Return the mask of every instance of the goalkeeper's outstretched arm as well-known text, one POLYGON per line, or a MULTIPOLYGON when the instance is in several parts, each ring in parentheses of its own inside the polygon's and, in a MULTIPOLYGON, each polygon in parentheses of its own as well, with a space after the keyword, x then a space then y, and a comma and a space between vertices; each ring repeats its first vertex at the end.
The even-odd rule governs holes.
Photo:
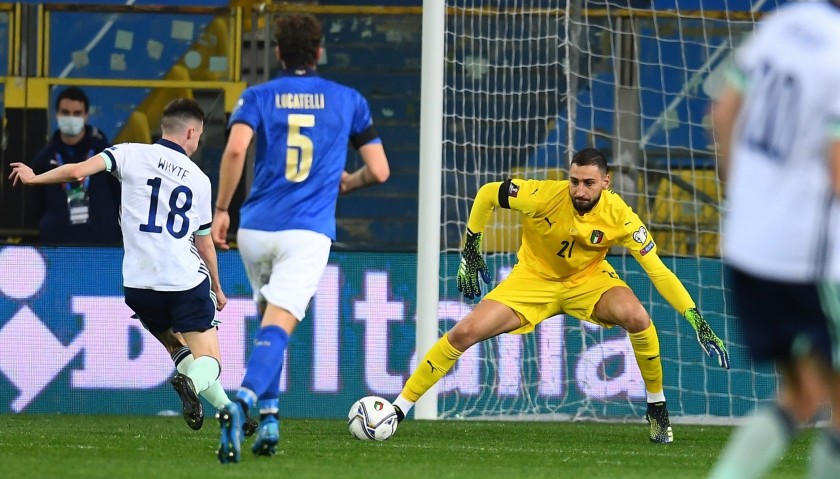
POLYGON ((711 357, 717 360, 718 365, 729 370, 730 364, 728 352, 725 345, 702 316, 686 289, 676 276, 661 260, 655 252, 642 256, 634 252, 634 256, 646 272, 657 290, 689 323, 695 331, 698 341, 705 352, 711 357))
POLYGON ((481 288, 479 282, 479 275, 485 284, 490 284, 491 278, 487 267, 481 253, 482 234, 494 210, 499 207, 498 198, 498 192, 502 182, 493 182, 482 186, 476 196, 470 214, 467 230, 465 234, 461 260, 457 274, 457 288, 470 300, 481 296, 481 288))
POLYGON ((473 205, 470 211, 467 228, 469 232, 480 234, 483 232, 492 215, 496 208, 500 206, 498 198, 499 187, 503 184, 500 182, 492 182, 484 185, 480 188, 474 199, 473 205))
POLYGON ((537 189, 540 182, 532 180, 509 179, 502 182, 493 182, 483 185, 475 196, 468 220, 468 230, 474 233, 483 233, 483 232, 493 213, 497 208, 510 209, 529 216, 536 215, 539 207, 533 198, 526 201, 520 196, 514 205, 510 198, 516 198, 518 190, 533 183, 537 189))

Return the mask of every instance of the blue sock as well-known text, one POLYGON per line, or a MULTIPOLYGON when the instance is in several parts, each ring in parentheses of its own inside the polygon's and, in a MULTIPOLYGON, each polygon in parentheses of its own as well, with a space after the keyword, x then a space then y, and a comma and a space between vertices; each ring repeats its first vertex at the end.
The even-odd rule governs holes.
MULTIPOLYGON (((282 368, 283 356, 288 343, 289 337, 287 332, 278 326, 266 326, 261 329, 255 342, 255 346, 249 359, 245 376, 242 382, 242 387, 251 391, 258 398, 270 397, 271 393, 266 393, 273 388, 275 398, 278 393, 280 372, 282 368)), ((254 406, 252 397, 251 401, 247 401, 249 408, 254 406)))
POLYGON ((274 409, 275 413, 278 408, 279 388, 279 384, 282 371, 283 361, 283 355, 280 356, 280 366, 277 370, 275 376, 271 378, 269 385, 265 392, 259 396, 259 409, 274 409))
POLYGON ((271 418, 279 422, 279 383, 282 371, 283 359, 281 354, 280 361, 280 365, 274 377, 272 377, 266 390, 259 398, 257 403, 260 415, 261 422, 271 418))

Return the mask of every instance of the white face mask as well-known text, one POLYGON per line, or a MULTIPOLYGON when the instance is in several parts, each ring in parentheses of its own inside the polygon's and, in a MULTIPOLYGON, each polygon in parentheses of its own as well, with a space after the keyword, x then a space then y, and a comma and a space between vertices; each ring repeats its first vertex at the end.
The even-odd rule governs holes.
POLYGON ((71 116, 58 116, 57 118, 59 130, 64 134, 70 136, 77 136, 84 130, 85 120, 83 117, 71 116))

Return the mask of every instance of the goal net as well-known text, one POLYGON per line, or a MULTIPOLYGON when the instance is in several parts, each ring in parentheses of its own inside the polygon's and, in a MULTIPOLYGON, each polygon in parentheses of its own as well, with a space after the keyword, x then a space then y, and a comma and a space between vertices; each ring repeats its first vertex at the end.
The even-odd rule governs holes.
MULTIPOLYGON (((734 49, 762 15, 784 0, 695 1, 572 0, 447 0, 444 79, 441 302, 439 306, 441 335, 472 307, 461 301, 454 281, 471 201, 481 184, 510 177, 564 179, 572 152, 591 145, 604 151, 611 163, 613 188, 637 211, 653 235, 664 262, 678 275, 712 326, 728 345, 733 369, 725 372, 703 353, 689 324, 661 298, 634 259, 623 251, 613 251, 608 260, 635 291, 658 327, 669 412, 679 421, 711 421, 742 416, 774 396, 778 379, 772 367, 751 364, 735 320, 718 249, 721 191, 716 175, 708 116, 709 99, 719 86, 734 49), (703 9, 713 3, 719 10, 703 9)), ((560 315, 543 322, 532 335, 502 335, 469 349, 438 388, 439 417, 640 419, 645 407, 644 386, 626 334, 621 328, 603 329, 560 315)), ((521 229, 517 213, 497 211, 485 234, 484 247, 495 285, 513 266, 521 229)))

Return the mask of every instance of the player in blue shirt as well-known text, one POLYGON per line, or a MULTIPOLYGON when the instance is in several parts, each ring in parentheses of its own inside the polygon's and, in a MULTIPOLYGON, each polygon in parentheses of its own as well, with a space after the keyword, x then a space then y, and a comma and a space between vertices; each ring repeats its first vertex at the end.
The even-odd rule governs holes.
POLYGON ((212 231, 213 239, 220 248, 229 249, 226 240, 230 223, 228 208, 241 177, 249 144, 256 137, 254 181, 250 193, 241 210, 237 240, 244 265, 262 316, 261 326, 235 401, 220 411, 221 434, 218 455, 222 463, 239 462, 242 422, 255 407, 259 409, 261 421, 252 450, 256 455, 273 455, 279 438, 278 396, 283 357, 289 338, 303 317, 327 264, 331 244, 335 239, 335 210, 338 195, 387 180, 390 172, 384 149, 373 125, 368 101, 356 90, 319 77, 315 68, 321 56, 321 24, 312 15, 296 14, 277 18, 275 38, 278 58, 284 66, 277 79, 246 89, 230 119, 230 133, 220 166, 220 180, 212 231), (348 142, 357 149, 365 165, 352 173, 344 171, 348 142))

